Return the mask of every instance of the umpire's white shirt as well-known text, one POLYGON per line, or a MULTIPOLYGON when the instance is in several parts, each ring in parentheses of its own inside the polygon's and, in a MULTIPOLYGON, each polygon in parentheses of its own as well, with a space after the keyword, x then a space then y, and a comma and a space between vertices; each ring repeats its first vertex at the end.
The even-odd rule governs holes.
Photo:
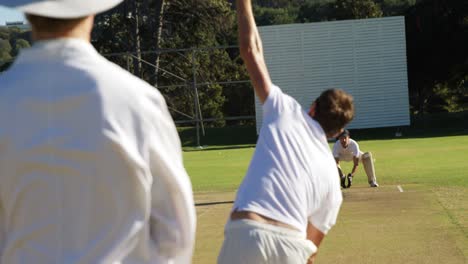
POLYGON ((309 116, 295 100, 281 91, 278 87, 272 86, 263 107, 264 119, 255 152, 245 177, 238 191, 233 208, 242 211, 251 211, 290 225, 301 231, 305 237, 308 221, 325 234, 335 224, 342 201, 342 197, 335 162, 329 148, 325 133, 319 124, 309 116))
POLYGON ((101 57, 89 43, 75 39, 61 39, 36 43, 32 48, 21 52, 17 60, 8 72, 0 76, 0 263, 8 264, 23 263, 139 263, 174 263, 177 255, 184 259, 175 263, 188 263, 192 254, 195 228, 195 212, 190 182, 182 163, 180 142, 163 97, 149 85, 101 57))

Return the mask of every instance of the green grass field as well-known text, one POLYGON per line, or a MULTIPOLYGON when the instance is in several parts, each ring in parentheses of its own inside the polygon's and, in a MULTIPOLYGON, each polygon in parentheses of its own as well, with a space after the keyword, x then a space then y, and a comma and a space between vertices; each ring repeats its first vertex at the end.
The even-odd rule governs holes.
MULTIPOLYGON (((318 263, 468 263, 468 135, 453 136, 397 139, 359 140, 362 151, 371 151, 374 155, 377 177, 380 187, 376 189, 367 187, 367 179, 361 165, 351 188, 343 191, 344 201, 337 224, 321 245, 318 263), (398 186, 402 187, 403 193, 399 191, 398 186)), ((185 166, 191 178, 197 203, 206 203, 221 202, 217 205, 197 206, 198 226, 194 264, 215 263, 217 254, 223 238, 223 226, 227 218, 235 192, 244 175, 254 150, 253 145, 248 145, 241 148, 224 148, 219 146, 203 151, 184 151, 185 166)), ((350 170, 352 164, 344 164, 345 173, 350 170)))
MULTIPOLYGON (((420 184, 437 187, 450 186, 468 187, 468 136, 450 136, 445 137, 359 141, 361 150, 373 152, 379 183, 386 184, 420 184)), ((192 151, 184 152, 185 165, 191 177, 194 190, 199 191, 217 191, 229 189, 236 189, 244 175, 254 150, 254 145, 231 149, 215 148, 202 151, 192 151)), ((367 180, 360 167, 356 179, 357 183, 367 180)), ((348 163, 343 163, 344 171, 348 172, 352 166, 348 163)))

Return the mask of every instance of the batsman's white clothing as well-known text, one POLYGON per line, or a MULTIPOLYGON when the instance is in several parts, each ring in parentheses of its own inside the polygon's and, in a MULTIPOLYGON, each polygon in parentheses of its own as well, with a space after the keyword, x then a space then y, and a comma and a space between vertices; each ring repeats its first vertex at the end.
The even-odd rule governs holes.
POLYGON ((378 186, 376 179, 375 171, 374 166, 372 155, 370 152, 363 153, 359 148, 359 146, 357 142, 350 138, 349 137, 348 145, 345 149, 339 140, 336 141, 333 147, 333 156, 341 161, 349 161, 347 162, 353 161, 353 157, 357 157, 363 164, 366 174, 368 178, 368 183, 371 184, 371 187, 375 187, 378 186))
POLYGON ((335 223, 342 201, 342 195, 339 187, 338 174, 335 162, 329 148, 326 136, 320 125, 307 114, 296 100, 285 94, 277 86, 272 86, 263 107, 264 119, 255 152, 245 177, 238 190, 233 209, 240 211, 251 211, 297 228, 305 236, 308 222, 312 223, 317 229, 326 234, 335 223))
POLYGON ((357 142, 350 138, 349 139, 348 147, 344 148, 338 139, 335 143, 333 147, 333 155, 335 158, 339 158, 340 161, 353 161, 353 157, 361 158, 362 153, 359 148, 359 146, 357 142))
POLYGON ((226 238, 218 258, 218 263, 227 264, 239 264, 246 263, 265 264, 269 263, 286 264, 296 264, 300 263, 305 264, 310 256, 316 252, 317 248, 312 241, 304 239, 303 235, 299 232, 291 229, 258 222, 255 221, 242 219, 243 220, 229 221, 226 225, 225 233, 226 238))
POLYGON ((189 263, 193 248, 195 228, 195 212, 190 181, 183 166, 180 143, 176 130, 162 95, 149 85, 101 57, 89 43, 75 39, 60 39, 35 43, 32 48, 23 51, 9 71, 0 76, 0 263, 42 263, 46 264, 65 263, 189 263))

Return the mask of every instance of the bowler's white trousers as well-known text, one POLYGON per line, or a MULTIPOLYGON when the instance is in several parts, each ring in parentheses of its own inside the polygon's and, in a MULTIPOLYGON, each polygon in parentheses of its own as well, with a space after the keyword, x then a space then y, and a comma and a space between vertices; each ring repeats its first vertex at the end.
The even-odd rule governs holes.
POLYGON ((298 231, 245 219, 229 221, 225 227, 225 237, 223 245, 218 258, 218 264, 261 264, 265 263, 278 264, 296 264, 307 263, 308 258, 318 250, 312 241, 306 239, 304 234, 298 231))

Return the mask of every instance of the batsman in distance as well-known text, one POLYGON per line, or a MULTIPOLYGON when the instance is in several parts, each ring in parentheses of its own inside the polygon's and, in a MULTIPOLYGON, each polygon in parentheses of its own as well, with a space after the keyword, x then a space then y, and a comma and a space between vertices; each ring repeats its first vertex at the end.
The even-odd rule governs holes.
POLYGON ((368 182, 371 187, 378 187, 379 185, 377 182, 376 177, 373 158, 371 152, 364 152, 360 151, 358 143, 354 140, 350 138, 350 133, 348 130, 344 130, 338 137, 334 145, 333 149, 333 153, 337 166, 340 178, 341 188, 350 188, 352 184, 353 178, 355 174, 360 163, 362 163, 366 174, 368 178, 368 182), (340 165, 340 161, 353 162, 353 167, 351 172, 347 176, 343 173, 340 165), (346 184, 346 180, 348 181, 346 184))

